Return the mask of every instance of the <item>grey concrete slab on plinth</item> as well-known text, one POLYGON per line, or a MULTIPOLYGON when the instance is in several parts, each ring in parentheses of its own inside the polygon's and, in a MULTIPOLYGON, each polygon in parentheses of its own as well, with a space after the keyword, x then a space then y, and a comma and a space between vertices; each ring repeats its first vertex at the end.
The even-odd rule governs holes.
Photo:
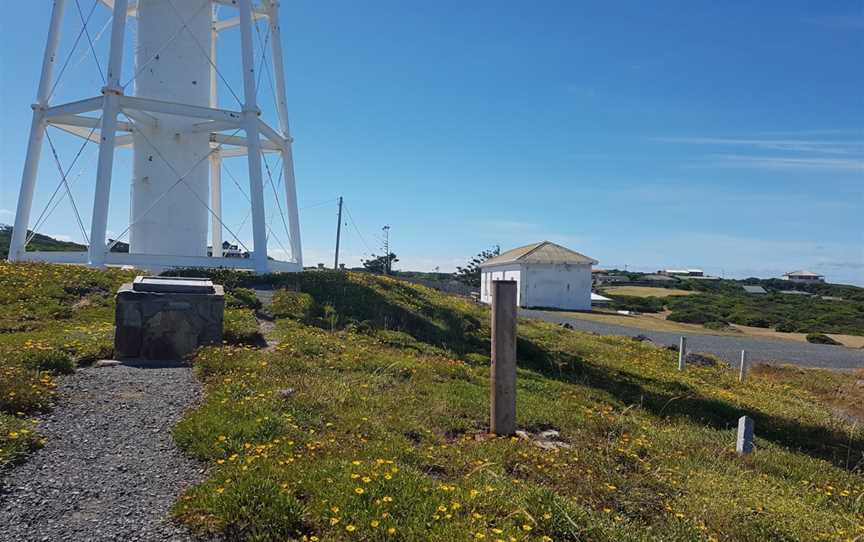
POLYGON ((154 281, 157 291, 148 291, 147 282, 138 277, 135 283, 124 284, 118 291, 116 297, 115 328, 115 358, 120 359, 178 360, 191 353, 200 346, 222 343, 224 309, 224 291, 221 285, 214 285, 207 279, 196 279, 197 283, 186 281, 173 285, 177 291, 172 291, 172 283, 168 281, 154 281), (137 290, 134 284, 145 284, 144 290, 137 290))

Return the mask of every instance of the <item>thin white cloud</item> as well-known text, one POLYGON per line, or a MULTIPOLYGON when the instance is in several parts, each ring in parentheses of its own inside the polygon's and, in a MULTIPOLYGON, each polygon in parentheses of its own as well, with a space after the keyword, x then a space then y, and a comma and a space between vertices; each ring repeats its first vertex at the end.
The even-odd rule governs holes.
POLYGON ((14 216, 14 212, 12 210, 6 209, 0 209, 0 217, 10 217, 10 218, 14 216))
POLYGON ((702 137, 660 137, 652 140, 662 143, 672 143, 694 145, 734 146, 751 148, 763 150, 771 150, 791 152, 800 152, 837 155, 864 155, 864 141, 799 140, 783 139, 749 139, 702 137))
POLYGON ((792 169, 851 171, 864 172, 864 160, 831 158, 802 158, 780 157, 770 157, 746 155, 713 155, 713 161, 709 165, 713 167, 720 167, 775 170, 792 169))

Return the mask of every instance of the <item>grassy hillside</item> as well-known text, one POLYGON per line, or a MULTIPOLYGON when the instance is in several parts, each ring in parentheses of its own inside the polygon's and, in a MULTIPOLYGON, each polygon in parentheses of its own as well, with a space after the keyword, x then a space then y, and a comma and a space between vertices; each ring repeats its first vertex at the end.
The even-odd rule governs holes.
MULTIPOLYGON (((204 403, 180 422, 174 436, 188 452, 211 465, 208 480, 179 499, 176 516, 201 533, 218 533, 237 540, 849 540, 864 533, 860 468, 864 437, 853 419, 864 409, 864 396, 853 375, 789 368, 761 368, 742 386, 726 368, 690 368, 683 375, 675 370, 674 353, 624 338, 594 336, 539 322, 520 322, 518 424, 532 434, 555 428, 566 446, 548 451, 522 439, 488 437, 488 313, 480 306, 418 286, 365 274, 316 273, 264 277, 279 290, 271 309, 277 316, 273 350, 230 347, 204 349, 194 362, 207 387, 204 403), (745 460, 734 455, 735 422, 744 412, 756 418, 758 451, 745 460)), ((249 285, 251 277, 219 271, 220 279, 234 286, 249 285)))
POLYGON ((673 287, 608 287, 601 291, 613 299, 612 308, 651 312, 670 311, 668 319, 678 322, 700 324, 733 324, 774 329, 781 332, 828 333, 864 335, 864 288, 842 285, 797 285, 786 281, 749 279, 745 281, 720 280, 712 281, 682 280, 673 287), (766 295, 755 295, 744 293, 743 284, 763 285, 770 293, 766 295), (779 294, 782 289, 794 289, 814 294, 810 296, 779 294), (843 300, 822 300, 821 296, 839 297, 843 300))
MULTIPOLYGON (((49 236, 37 233, 26 247, 30 251, 87 251, 87 246, 72 242, 62 241, 49 236)), ((8 255, 9 245, 13 227, 0 224, 0 260, 5 260, 8 255)), ((32 233, 28 229, 28 236, 32 233)))
MULTIPOLYGON (((56 375, 71 372, 78 365, 113 356, 114 293, 121 284, 132 280, 136 273, 114 269, 101 271, 81 266, 67 266, 32 263, 10 264, 0 260, 0 469, 22 460, 42 443, 29 417, 53 407, 56 375)), ((257 344, 260 340, 256 319, 252 313, 254 302, 241 289, 228 296, 225 320, 225 339, 240 344, 257 344)))
MULTIPOLYGON (((723 367, 693 367, 679 374, 672 352, 627 339, 581 333, 538 322, 520 321, 518 425, 533 435, 550 428, 561 432, 556 449, 542 449, 529 440, 488 437, 488 312, 471 302, 391 279, 364 274, 320 272, 262 277, 278 289, 271 311, 276 316, 275 347, 259 348, 251 337, 255 300, 245 288, 260 279, 243 273, 214 272, 229 288, 231 332, 238 344, 202 349, 193 362, 205 385, 205 399, 175 427, 176 442, 207 465, 207 479, 178 498, 175 516, 201 534, 217 533, 229 540, 661 540, 852 540, 864 533, 861 468, 864 440, 858 420, 864 411, 864 392, 853 375, 791 368, 761 368, 743 386, 723 367), (734 425, 743 412, 756 418, 757 452, 744 460, 734 454, 734 425)), ((0 306, 6 311, 0 341, 0 464, 21 460, 41 443, 31 415, 52 406, 53 376, 97 356, 110 355, 113 289, 132 274, 67 266, 0 264, 0 306)))

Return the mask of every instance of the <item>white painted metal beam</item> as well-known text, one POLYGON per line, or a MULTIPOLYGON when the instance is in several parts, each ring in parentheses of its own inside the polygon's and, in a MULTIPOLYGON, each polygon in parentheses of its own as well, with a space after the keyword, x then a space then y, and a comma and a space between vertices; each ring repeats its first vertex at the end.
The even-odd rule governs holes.
MULTIPOLYGON (((118 252, 108 252, 105 257, 105 266, 128 266, 146 269, 161 269, 195 267, 221 267, 242 270, 255 271, 254 262, 251 258, 229 257, 211 257, 141 254, 118 252)), ((36 261, 71 264, 88 264, 87 252, 55 251, 34 251, 23 253, 20 259, 26 261, 36 261)), ((270 270, 276 272, 295 272, 303 270, 295 263, 276 260, 269 260, 270 270)))
POLYGON ((105 97, 99 96, 46 108, 44 112, 46 118, 50 119, 52 117, 68 115, 73 115, 95 111, 101 109, 105 97))
POLYGON ((128 109, 167 114, 218 121, 230 121, 241 122, 242 116, 241 112, 192 105, 130 96, 120 96, 121 107, 124 111, 128 109))
MULTIPOLYGON (((248 137, 239 136, 235 136, 218 133, 212 133, 209 140, 213 143, 219 143, 229 145, 239 146, 248 148, 250 143, 248 137)), ((261 140, 259 137, 257 147, 273 151, 282 151, 281 147, 267 140, 261 140)))

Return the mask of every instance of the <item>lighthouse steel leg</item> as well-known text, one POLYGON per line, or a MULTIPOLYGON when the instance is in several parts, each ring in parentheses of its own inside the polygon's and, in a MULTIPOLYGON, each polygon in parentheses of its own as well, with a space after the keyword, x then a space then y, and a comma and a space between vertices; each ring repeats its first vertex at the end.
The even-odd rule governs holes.
POLYGON ((31 126, 17 207, 13 232, 10 244, 8 257, 9 261, 15 261, 23 257, 32 204, 45 127, 45 115, 53 80, 53 72, 65 8, 65 0, 55 0, 53 7, 46 46, 43 57, 42 69, 31 126))
POLYGON ((256 273, 266 273, 268 269, 266 229, 258 120, 259 113, 256 100, 256 77, 254 63, 252 40, 252 9, 250 0, 238 0, 241 36, 242 59, 244 78, 244 126, 246 133, 247 155, 249 175, 254 248, 252 258, 256 273))
POLYGON ((285 147, 282 152, 282 160, 290 234, 290 241, 292 256, 302 270, 302 250, 299 221, 299 213, 298 209, 291 136, 287 109, 282 44, 278 9, 279 5, 276 0, 269 0, 269 20, 271 35, 270 39, 274 77, 276 85, 276 102, 279 120, 280 130, 285 141, 285 147))
POLYGON ((211 216, 211 229, 212 257, 223 257, 222 244, 222 210, 221 187, 221 166, 222 160, 218 151, 212 154, 210 158, 210 185, 211 197, 210 206, 212 211, 211 216))
POLYGON ((106 85, 103 91, 104 98, 102 115, 101 140, 97 162, 96 182, 88 258, 89 265, 96 267, 104 266, 106 251, 106 234, 109 198, 115 146, 115 135, 122 91, 120 80, 122 65, 124 34, 125 30, 128 0, 116 0, 114 4, 109 57, 106 85))

